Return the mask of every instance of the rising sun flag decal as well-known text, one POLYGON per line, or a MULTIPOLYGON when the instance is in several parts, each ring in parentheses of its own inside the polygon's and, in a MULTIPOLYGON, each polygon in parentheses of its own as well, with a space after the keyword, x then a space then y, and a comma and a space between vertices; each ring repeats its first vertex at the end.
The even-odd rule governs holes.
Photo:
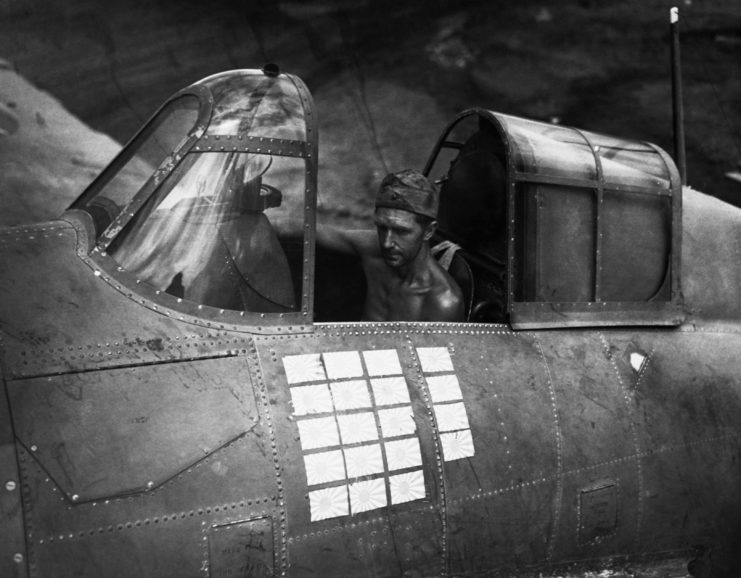
MULTIPOLYGON (((373 350, 318 353, 285 356, 283 362, 300 439, 307 481, 311 520, 316 521, 350 515, 425 498, 426 492, 420 445, 408 387, 396 350, 373 350)), ((418 348, 417 352, 429 387, 444 457, 448 461, 472 456, 474 452, 472 438, 460 389, 448 351, 444 348, 418 348)))
POLYGON ((428 385, 441 442, 444 460, 449 461, 472 457, 474 453, 473 441, 460 386, 448 350, 443 347, 416 348, 419 360, 428 385))

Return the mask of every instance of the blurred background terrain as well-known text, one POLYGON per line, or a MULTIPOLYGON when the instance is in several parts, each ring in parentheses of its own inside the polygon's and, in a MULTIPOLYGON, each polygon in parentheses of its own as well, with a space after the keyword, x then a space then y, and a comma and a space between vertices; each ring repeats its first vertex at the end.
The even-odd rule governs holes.
POLYGON ((107 1, 0 0, 0 121, 0 224, 15 224, 58 216, 168 96, 194 81, 227 68, 257 68, 270 61, 305 80, 314 97, 320 123, 320 219, 362 224, 367 218, 377 184, 387 171, 423 165, 443 127, 461 110, 474 106, 654 143, 672 153, 671 86, 669 71, 669 7, 680 7, 689 185, 733 204, 741 205, 741 183, 725 175, 738 171, 741 158, 741 3, 737 0, 566 0, 562 2, 482 0, 337 0, 281 2, 232 0, 209 3, 189 0, 107 1))

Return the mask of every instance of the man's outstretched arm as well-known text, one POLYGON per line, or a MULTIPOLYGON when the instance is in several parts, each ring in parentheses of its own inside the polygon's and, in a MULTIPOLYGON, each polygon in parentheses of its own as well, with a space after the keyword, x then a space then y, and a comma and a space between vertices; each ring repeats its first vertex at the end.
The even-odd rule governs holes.
POLYGON ((377 234, 375 230, 363 230, 355 229, 349 230, 340 228, 330 225, 318 224, 316 232, 317 244, 328 249, 347 254, 353 254, 364 257, 380 254, 380 251, 378 247, 377 234))
MULTIPOLYGON (((329 224, 317 223, 316 230, 316 238, 317 244, 327 249, 346 254, 354 254, 360 256, 372 255, 376 254, 380 256, 377 237, 376 229, 346 229, 329 224)), ((275 231, 281 236, 293 236, 303 234, 303 221, 287 218, 273 218, 271 223, 275 231)))

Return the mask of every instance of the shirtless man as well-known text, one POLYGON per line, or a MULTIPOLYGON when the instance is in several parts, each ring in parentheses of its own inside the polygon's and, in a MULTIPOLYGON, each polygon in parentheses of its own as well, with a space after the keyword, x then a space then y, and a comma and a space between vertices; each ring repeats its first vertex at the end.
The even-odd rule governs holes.
POLYGON ((361 259, 366 278, 367 289, 363 320, 370 321, 464 321, 464 300, 459 286, 430 253, 429 241, 437 226, 438 191, 420 172, 410 170, 390 174, 382 181, 376 200, 374 218, 376 230, 342 230, 323 226, 317 232, 317 241, 338 251, 356 253, 361 259))

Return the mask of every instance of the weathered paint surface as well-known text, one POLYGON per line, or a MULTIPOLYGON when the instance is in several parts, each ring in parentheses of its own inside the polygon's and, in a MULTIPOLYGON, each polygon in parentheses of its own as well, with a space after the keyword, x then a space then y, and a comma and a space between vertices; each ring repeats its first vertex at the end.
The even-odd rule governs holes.
MULTIPOLYGON (((581 572, 631 572, 631 564, 690 560, 711 551, 716 570, 731 574, 741 561, 736 548, 741 535, 739 415, 741 411, 738 251, 741 216, 696 193, 687 191, 682 265, 687 321, 676 328, 582 328, 519 331, 497 324, 341 323, 311 324, 308 309, 264 321, 260 313, 214 310, 199 315, 199 304, 168 307, 167 296, 128 281, 95 250, 85 219, 71 211, 61 221, 0 231, 0 366, 4 388, 0 401, 0 531, 0 576, 316 576, 553 576, 581 572)), ((313 236, 309 234, 302 247, 303 306, 311 303, 313 236)), ((305 208, 310 233, 314 207, 310 199, 305 208)))
POLYGON ((4 562, 15 571, 28 566, 31 576, 64 574, 125 576, 133 573, 228 576, 247 568, 266 575, 462 575, 482 572, 528 572, 594 565, 594 560, 626 555, 686 556, 696 543, 720 547, 717 536, 738 536, 739 436, 738 332, 706 322, 682 328, 516 332, 499 325, 319 324, 313 332, 260 336, 184 323, 131 300, 74 255, 77 234, 68 224, 5 232, 4 296, 17 295, 23 286, 44 287, 26 296, 34 310, 11 311, 12 301, 4 298, 3 369, 12 436, 4 419, 3 469, 9 484, 3 495, 4 562), (318 440, 308 424, 317 418, 330 426, 330 439, 318 440), (82 293, 91 311, 108 311, 111 317, 64 307, 82 293), (321 455, 339 457, 339 473, 321 473, 321 455), (438 407, 457 408, 460 424, 438 407), (412 481, 402 499, 396 480, 412 481), (451 438, 461 457, 446 458, 451 438), (43 269, 23 265, 34 255, 43 269))
MULTIPOLYGON (((738 420, 741 398, 736 378, 738 335, 718 332, 573 330, 519 333, 502 326, 399 324, 318 325, 314 333, 247 338, 221 330, 210 333, 213 353, 179 353, 179 347, 146 355, 168 355, 172 362, 43 376, 59 362, 51 356, 35 359, 38 377, 5 378, 23 489, 23 516, 31 576, 55 575, 55 568, 72 569, 80 575, 131 575, 131 571, 199 576, 209 567, 224 577, 248 565, 270 574, 340 576, 361 572, 376 575, 457 575, 482 572, 528 572, 618 555, 681 552, 718 534, 737 535, 740 515, 735 489, 740 481, 738 420), (437 406, 462 404, 471 438, 471 456, 445 459, 445 429, 437 406), (370 387, 365 402, 341 395, 338 383, 373 384, 373 372, 400 374, 409 396, 397 402, 370 387), (336 516, 312 519, 312 497, 316 491, 339 487, 345 500, 336 516), (307 456, 338 451, 344 471, 327 481, 308 470, 307 456), (330 408, 297 406, 298 396, 291 393, 307 381, 328 386, 330 408), (421 471, 424 493, 394 504, 393 476, 421 471), (350 470, 347 451, 370 446, 383 450, 380 469, 350 470), (304 440, 300 424, 329 415, 335 434, 328 442, 304 440), (383 409, 411 408, 414 429, 384 430, 383 409), (418 442, 419 461, 393 463, 389 444, 405 440, 418 442), (376 435, 338 425, 339 417, 372 414, 376 435), (317 362, 307 370, 321 373, 287 376, 286 361, 308 355, 317 362), (434 377, 454 374, 462 399, 445 399, 434 377), (361 484, 384 491, 379 502, 365 502, 352 492, 361 484), (381 371, 372 365, 373 352, 395 352, 381 357, 381 371), (646 357, 639 371, 629 361, 636 352, 646 357), (222 353, 215 344, 236 342, 240 345, 222 353), (433 351, 442 364, 436 368, 424 353, 433 351), (350 364, 330 364, 345 352, 350 364)), ((18 375, 24 365, 20 354, 17 363, 4 365, 8 376, 18 375)), ((5 516, 6 528, 20 516, 5 516)))

